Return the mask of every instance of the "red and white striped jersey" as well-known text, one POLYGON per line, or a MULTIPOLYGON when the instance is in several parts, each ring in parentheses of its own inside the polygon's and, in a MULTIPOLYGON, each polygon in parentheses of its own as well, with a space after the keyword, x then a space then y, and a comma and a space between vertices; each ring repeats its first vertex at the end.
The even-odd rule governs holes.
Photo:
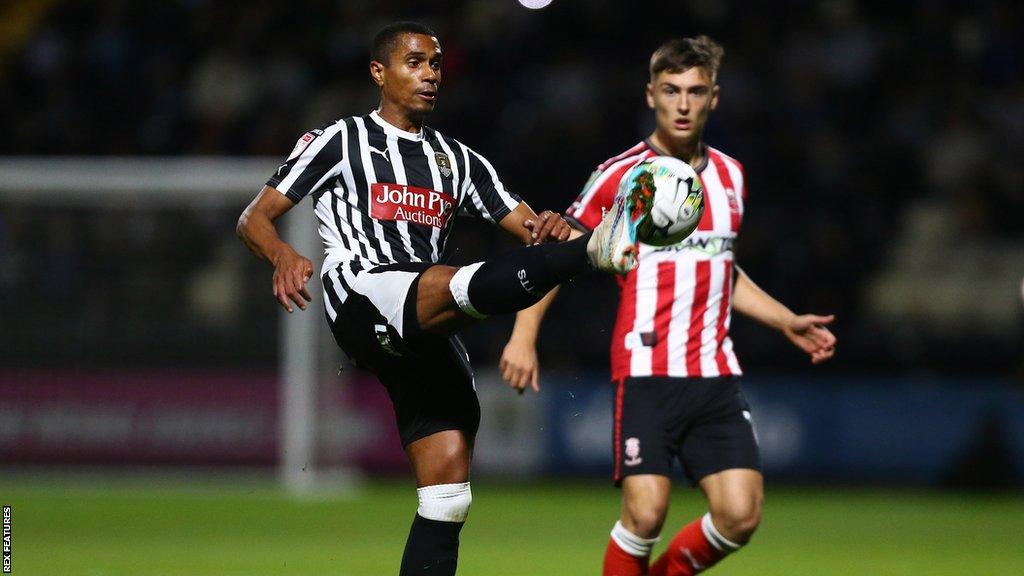
MULTIPOLYGON (((691 377, 711 377, 742 374, 729 334, 734 276, 734 244, 743 216, 746 192, 743 168, 738 161, 711 147, 707 147, 703 165, 694 167, 703 182, 705 211, 696 231, 681 243, 665 247, 640 245, 639 266, 620 281, 621 299, 611 345, 612 379, 651 376, 691 377)), ((600 165, 566 213, 567 219, 590 231, 602 220, 602 208, 610 209, 621 180, 633 166, 645 159, 663 154, 648 139, 600 165)))

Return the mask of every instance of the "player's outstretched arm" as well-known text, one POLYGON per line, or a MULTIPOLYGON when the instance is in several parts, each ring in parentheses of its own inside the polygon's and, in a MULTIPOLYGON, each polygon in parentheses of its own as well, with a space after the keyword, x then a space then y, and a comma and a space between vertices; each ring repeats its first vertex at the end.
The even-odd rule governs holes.
MULTIPOLYGON (((560 290, 556 287, 536 304, 517 313, 512 333, 499 361, 499 368, 505 381, 521 395, 529 385, 535 392, 539 392, 539 363, 536 348, 536 341, 544 316, 560 290)), ((566 239, 570 240, 581 236, 582 232, 571 228, 566 239)))
POLYGON ((543 318, 548 308, 554 300, 558 291, 557 286, 536 304, 517 313, 512 333, 508 342, 504 348, 499 363, 499 368, 505 381, 521 395, 529 385, 535 392, 539 392, 539 363, 536 348, 536 341, 543 318))
POLYGON ((304 311, 311 298, 305 286, 312 275, 312 262, 298 253, 288 244, 281 239, 274 225, 275 220, 294 206, 291 200, 271 186, 265 186, 243 212, 238 221, 236 233, 256 256, 274 265, 273 286, 273 295, 289 313, 293 312, 292 302, 304 311))
MULTIPOLYGON (((543 299, 533 306, 518 313, 516 323, 511 337, 503 352, 499 365, 504 380, 521 394, 528 385, 539 392, 539 367, 535 345, 537 334, 545 312, 557 293, 557 288, 548 293, 543 299)), ((522 202, 499 222, 502 229, 519 239, 526 245, 564 241, 577 236, 561 216, 551 211, 544 211, 538 216, 527 203, 522 202)))
POLYGON ((826 326, 834 321, 834 315, 822 316, 811 314, 798 315, 770 296, 759 287, 740 269, 736 267, 737 277, 733 299, 733 308, 739 312, 781 332, 795 345, 810 356, 812 363, 817 364, 829 360, 835 354, 836 338, 826 326))

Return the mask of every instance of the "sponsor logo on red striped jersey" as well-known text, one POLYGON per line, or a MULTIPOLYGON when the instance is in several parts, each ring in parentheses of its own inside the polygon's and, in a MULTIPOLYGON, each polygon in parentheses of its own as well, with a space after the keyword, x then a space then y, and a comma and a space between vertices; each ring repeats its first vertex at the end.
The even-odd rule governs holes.
POLYGON ((693 235, 674 245, 653 247, 653 252, 658 253, 692 251, 698 252, 709 257, 719 255, 733 251, 735 240, 734 236, 723 237, 713 236, 700 236, 693 235))

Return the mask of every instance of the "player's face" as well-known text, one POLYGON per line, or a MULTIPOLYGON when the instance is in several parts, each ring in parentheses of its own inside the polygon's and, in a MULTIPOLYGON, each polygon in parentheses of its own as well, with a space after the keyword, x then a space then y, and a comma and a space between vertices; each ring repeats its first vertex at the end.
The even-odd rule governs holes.
POLYGON ((699 67, 693 67, 683 72, 660 72, 654 80, 647 85, 647 104, 656 112, 657 130, 662 137, 678 142, 690 142, 699 139, 707 120, 709 112, 717 107, 719 89, 706 69, 699 67))
POLYGON ((381 89, 384 103, 393 105, 413 116, 421 116, 433 110, 441 78, 442 52, 437 38, 421 34, 407 33, 400 36, 386 63, 371 62, 371 73, 381 89))

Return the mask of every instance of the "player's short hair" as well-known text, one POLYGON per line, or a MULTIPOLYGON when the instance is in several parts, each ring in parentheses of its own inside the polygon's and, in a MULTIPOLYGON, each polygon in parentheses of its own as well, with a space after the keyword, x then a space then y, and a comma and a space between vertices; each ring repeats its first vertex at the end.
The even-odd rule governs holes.
POLYGON ((683 38, 670 40, 658 48, 652 55, 649 68, 652 81, 660 72, 667 71, 673 73, 680 73, 694 67, 704 68, 710 75, 714 82, 724 53, 723 47, 706 35, 701 35, 694 38, 683 38))
POLYGON ((394 50, 401 35, 409 33, 414 34, 421 34, 433 37, 438 36, 435 32, 425 25, 416 22, 408 21, 400 21, 387 25, 376 33, 373 40, 371 58, 375 61, 387 64, 390 53, 394 50))

